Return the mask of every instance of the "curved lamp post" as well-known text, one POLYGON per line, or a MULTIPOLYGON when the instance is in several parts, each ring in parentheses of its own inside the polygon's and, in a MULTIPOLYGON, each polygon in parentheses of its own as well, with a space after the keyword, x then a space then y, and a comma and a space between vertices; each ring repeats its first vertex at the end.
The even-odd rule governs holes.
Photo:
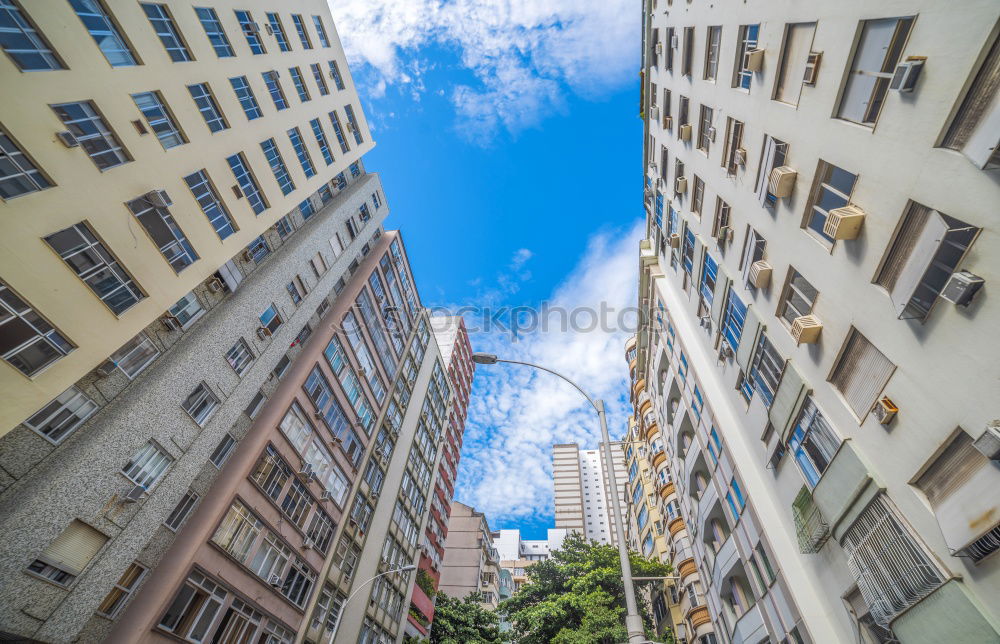
POLYGON ((328 644, 333 644, 337 632, 350 602, 363 588, 376 579, 385 575, 397 573, 407 572, 417 569, 416 565, 410 564, 403 566, 397 565, 389 568, 389 569, 370 578, 358 586, 343 604, 340 610, 340 614, 328 640, 328 644))
POLYGON ((565 376, 551 369, 536 364, 520 361, 499 359, 496 355, 483 353, 474 353, 471 358, 476 364, 489 365, 500 363, 524 365, 553 374, 573 386, 594 408, 599 418, 604 446, 605 465, 609 482, 614 512, 614 520, 626 602, 626 627, 629 642, 638 643, 646 641, 643 623, 638 611, 623 523, 623 516, 611 450, 611 443, 607 427, 604 400, 595 400, 574 382, 565 376))

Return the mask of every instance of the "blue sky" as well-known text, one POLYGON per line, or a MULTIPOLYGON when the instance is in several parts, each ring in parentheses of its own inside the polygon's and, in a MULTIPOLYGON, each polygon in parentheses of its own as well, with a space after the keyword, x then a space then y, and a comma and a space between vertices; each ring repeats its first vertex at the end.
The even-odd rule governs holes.
MULTIPOLYGON (((542 9, 531 2, 470 0, 339 0, 330 4, 378 147, 366 157, 366 168, 381 174, 391 212, 387 228, 401 228, 425 305, 451 308, 479 304, 539 307, 543 301, 566 308, 634 306, 638 240, 641 236, 641 122, 638 118, 638 10, 631 3, 582 0, 549 0, 542 9)), ((576 442, 594 448, 599 433, 592 413, 569 387, 516 366, 477 371, 456 498, 485 512, 493 528, 520 527, 526 538, 541 538, 552 524, 551 443, 576 442)), ((621 434, 625 419, 625 368, 622 346, 629 333, 619 328, 583 332, 554 328, 524 331, 516 340, 501 332, 473 334, 473 348, 546 364, 567 372, 585 388, 609 400, 613 437, 621 434)), ((583 311, 577 318, 585 326, 591 315, 583 311)))

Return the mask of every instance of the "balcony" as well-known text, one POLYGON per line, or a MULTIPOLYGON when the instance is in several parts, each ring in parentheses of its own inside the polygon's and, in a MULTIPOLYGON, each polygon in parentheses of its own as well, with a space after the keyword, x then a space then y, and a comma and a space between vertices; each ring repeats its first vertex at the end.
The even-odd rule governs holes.
POLYGON ((687 618, 695 629, 702 625, 709 623, 711 620, 707 606, 703 604, 693 608, 688 613, 687 618))
POLYGON ((666 461, 666 454, 662 448, 657 451, 650 454, 651 464, 653 467, 657 467, 666 461))
POLYGON ((942 642, 993 642, 1000 641, 1000 634, 984 617, 973 601, 965 585, 958 579, 951 579, 895 618, 891 623, 892 630, 902 642, 921 644, 936 644, 942 642))
POLYGON ((732 636, 732 642, 755 642, 767 639, 767 630, 763 620, 763 616, 758 604, 755 604, 744 613, 737 621, 732 636))
POLYGON ((645 436, 646 440, 653 440, 660 432, 659 426, 654 419, 652 422, 646 425, 645 432, 645 436))
POLYGON ((730 536, 723 544, 716 555, 712 571, 712 577, 713 587, 717 588, 721 588, 726 577, 739 562, 739 554, 736 549, 734 537, 730 536))
POLYGON ((830 532, 829 527, 819 509, 813 501, 813 497, 807 487, 803 486, 792 505, 792 511, 797 533, 800 552, 808 554, 818 553, 828 539, 830 532))
POLYGON ((646 383, 645 379, 641 379, 636 381, 632 388, 633 396, 638 397, 640 393, 645 390, 646 383))
POLYGON ((812 500, 819 512, 831 529, 832 536, 839 541, 861 511, 865 509, 880 491, 880 487, 871 476, 868 468, 852 447, 850 440, 844 440, 812 492, 812 500))
POLYGON ((680 532, 686 529, 686 526, 682 517, 677 517, 671 521, 668 525, 668 530, 672 536, 676 536, 680 532))
POLYGON ((672 480, 668 482, 658 486, 658 491, 662 499, 666 500, 669 496, 676 493, 676 489, 675 485, 672 480))

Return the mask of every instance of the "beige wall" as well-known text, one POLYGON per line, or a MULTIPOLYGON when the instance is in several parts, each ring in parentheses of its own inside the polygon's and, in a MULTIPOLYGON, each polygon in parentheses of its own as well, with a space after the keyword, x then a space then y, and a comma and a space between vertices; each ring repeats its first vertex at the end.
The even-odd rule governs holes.
POLYGON ((0 385, 6 396, 0 412, 0 434, 5 433, 82 377, 316 189, 374 146, 326 3, 322 0, 300 0, 293 8, 304 16, 314 49, 302 50, 287 7, 261 0, 197 2, 192 4, 215 7, 237 56, 220 60, 213 51, 190 2, 170 2, 170 10, 195 62, 172 63, 138 3, 111 3, 113 14, 143 64, 112 69, 67 2, 50 0, 22 4, 69 69, 58 71, 21 73, 7 57, 0 57, 0 84, 4 89, 0 122, 55 186, 0 203, 0 277, 79 348, 30 379, 6 363, 0 364, 0 385), (117 318, 42 240, 44 236, 85 220, 148 296, 117 318), (66 149, 54 134, 65 129, 48 104, 93 100, 134 161, 100 172, 81 148, 66 149), (169 210, 201 259, 176 275, 123 203, 153 189, 165 189, 175 204, 169 210), (129 94, 157 89, 189 142, 165 151, 153 133, 140 136, 130 122, 143 118, 129 94), (221 242, 181 178, 204 167, 241 230, 221 242), (271 208, 256 217, 244 199, 237 200, 230 188, 235 182, 225 157, 243 151, 271 208), (185 85, 207 81, 231 128, 211 135, 185 85), (344 123, 343 105, 352 103, 365 141, 359 147, 349 134, 350 152, 342 155, 327 114, 336 109, 344 123), (258 143, 273 136, 297 189, 283 197, 258 143), (245 74, 265 116, 248 122, 227 79, 245 74), (268 54, 252 56, 232 9, 249 9, 258 23, 268 54), (339 92, 327 74, 330 95, 320 96, 308 64, 315 62, 326 68, 328 60, 337 60, 347 88, 339 92), (297 125, 318 173, 307 181, 285 131, 297 125), (278 9, 293 51, 283 53, 264 29, 265 12, 278 9), (290 108, 277 112, 260 76, 265 70, 277 70, 290 108), (336 163, 326 167, 308 121, 321 120, 336 163), (287 69, 299 66, 313 100, 302 104, 287 69), (322 15, 332 47, 321 48, 310 16, 322 15))

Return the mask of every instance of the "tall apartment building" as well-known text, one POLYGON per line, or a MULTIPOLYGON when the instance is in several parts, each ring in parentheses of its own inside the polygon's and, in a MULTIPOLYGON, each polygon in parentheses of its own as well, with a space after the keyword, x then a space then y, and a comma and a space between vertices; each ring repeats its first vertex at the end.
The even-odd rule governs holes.
MULTIPOLYGON (((454 495, 472 381, 475 365, 471 360, 472 350, 464 320, 461 316, 434 316, 430 318, 431 331, 441 352, 442 362, 447 372, 452 394, 441 457, 435 482, 435 488, 430 500, 431 516, 425 531, 419 565, 420 574, 426 574, 436 589, 439 582, 445 553, 452 499, 454 495)), ((427 636, 433 621, 434 601, 415 582, 408 619, 407 632, 414 637, 427 636)))
POLYGON ((629 439, 647 441, 660 491, 689 641, 996 642, 1000 637, 1000 520, 995 352, 992 334, 1000 307, 988 294, 989 282, 1000 279, 995 204, 1000 201, 997 173, 1000 132, 1000 8, 995 2, 970 0, 954 3, 905 0, 887 2, 707 4, 651 0, 644 5, 643 59, 644 171, 648 227, 640 252, 640 303, 647 316, 636 338, 632 396, 639 422, 629 439))
MULTIPOLYGON (((107 3, 96 0, 32 3, 7 0, 1 5, 0 62, 0 198, 4 200, 0 240, 0 338, 2 342, 0 432, 1 631, 40 640, 100 641, 114 626, 128 600, 167 551, 187 513, 201 501, 261 410, 362 259, 378 241, 387 210, 378 177, 365 172, 360 158, 373 144, 325 1, 301 0, 289 12, 259 0, 241 2, 107 3)), ((275 623, 275 638, 283 641, 288 626, 275 623)))
POLYGON ((210 638, 225 640, 237 619, 247 633, 278 626, 311 642, 326 642, 339 621, 337 641, 355 641, 361 636, 394 639, 401 634, 412 575, 390 573, 366 584, 376 574, 417 562, 419 532, 430 511, 427 498, 437 457, 436 430, 446 413, 449 393, 440 359, 416 291, 399 299, 398 283, 413 281, 400 235, 387 231, 363 259, 262 408, 197 507, 175 523, 183 523, 170 548, 133 599, 109 639, 123 642, 210 638), (358 589, 364 592, 347 608, 344 601, 358 589), (205 609, 204 597, 215 596, 218 604, 205 609))
MULTIPOLYGON (((603 452, 604 444, 600 443, 598 449, 581 450, 577 444, 561 444, 553 446, 553 478, 556 527, 571 532, 578 532, 586 538, 605 544, 617 544, 617 537, 613 522, 613 512, 610 508, 610 482, 603 452)), ((627 479, 623 454, 618 444, 613 444, 612 450, 615 464, 615 477, 620 490, 627 479)))
POLYGON ((467 505, 457 501, 452 504, 452 513, 449 521, 444 561, 441 569, 439 591, 456 598, 463 598, 471 594, 477 594, 483 607, 495 611, 500 600, 500 576, 499 555, 493 543, 492 534, 484 514, 467 505))
POLYGON ((500 567, 511 574, 515 592, 527 581, 526 569, 538 561, 547 560, 553 552, 561 547, 563 541, 569 532, 565 529, 556 528, 547 530, 547 538, 540 540, 521 540, 520 529, 506 529, 495 531, 491 535, 500 559, 500 567))

